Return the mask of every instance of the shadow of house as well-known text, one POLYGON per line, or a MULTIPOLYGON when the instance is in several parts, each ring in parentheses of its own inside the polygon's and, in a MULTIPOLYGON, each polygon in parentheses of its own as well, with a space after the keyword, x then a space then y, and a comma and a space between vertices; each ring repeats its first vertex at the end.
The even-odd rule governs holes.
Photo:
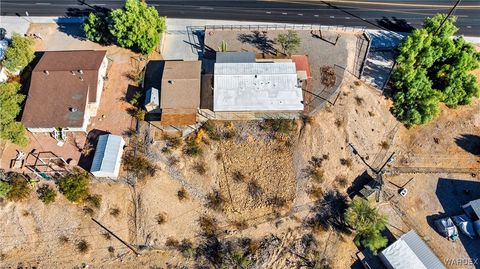
MULTIPOLYGON (((456 179, 439 178, 435 192, 439 201, 443 208, 444 212, 440 212, 435 215, 427 216, 427 221, 431 226, 435 220, 439 218, 449 216, 449 217, 464 214, 462 206, 473 200, 480 198, 480 182, 456 179)), ((478 245, 478 239, 471 239, 460 233, 459 237, 461 242, 470 258, 473 260, 480 258, 480 245, 478 245)), ((480 264, 476 264, 475 267, 480 269, 480 264)), ((457 257, 448 257, 452 259, 457 257)))
POLYGON ((404 19, 398 19, 398 18, 394 16, 390 18, 383 16, 382 19, 376 20, 377 24, 384 29, 396 32, 412 32, 415 28, 408 24, 406 20, 404 19))
POLYGON ((258 31, 252 31, 252 34, 243 34, 243 33, 238 35, 238 40, 243 43, 248 43, 254 46, 263 53, 277 54, 277 50, 274 47, 275 41, 267 37, 266 33, 258 31))
POLYGON ((100 135, 109 134, 109 132, 104 131, 96 129, 93 129, 88 133, 85 145, 86 148, 88 143, 93 149, 92 151, 87 154, 82 153, 79 160, 78 165, 87 171, 90 171, 90 169, 92 165, 94 155, 97 145, 98 139, 100 135))
POLYGON ((455 138, 455 143, 460 147, 466 151, 472 154, 476 155, 480 155, 480 136, 476 135, 468 134, 463 134, 459 137, 455 138))

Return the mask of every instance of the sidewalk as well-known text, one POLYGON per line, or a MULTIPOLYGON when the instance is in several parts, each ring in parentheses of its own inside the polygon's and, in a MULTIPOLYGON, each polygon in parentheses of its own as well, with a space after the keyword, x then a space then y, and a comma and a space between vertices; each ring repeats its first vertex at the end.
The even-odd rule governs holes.
POLYGON ((20 16, 22 17, 16 16, 1 16, 0 21, 0 27, 6 29, 7 33, 6 37, 10 38, 12 33, 15 32, 23 35, 27 33, 30 25, 30 23, 82 23, 85 17, 38 17, 20 16))

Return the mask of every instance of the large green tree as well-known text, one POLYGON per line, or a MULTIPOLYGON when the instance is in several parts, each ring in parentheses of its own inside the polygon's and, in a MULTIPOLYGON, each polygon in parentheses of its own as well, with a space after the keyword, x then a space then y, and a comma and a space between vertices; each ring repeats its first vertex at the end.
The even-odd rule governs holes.
POLYGON ((89 191, 88 187, 89 183, 89 178, 87 174, 82 172, 75 172, 70 174, 64 175, 58 182, 59 189, 62 194, 71 202, 78 203, 84 201, 89 195, 89 191))
POLYGON ((348 225, 355 229, 357 233, 356 241, 365 247, 369 248, 372 252, 376 253, 380 249, 386 246, 388 241, 380 232, 385 229, 387 222, 386 217, 380 214, 376 208, 372 206, 367 200, 359 197, 354 197, 345 214, 345 220, 348 225))
POLYGON ((26 96, 18 93, 21 86, 18 82, 4 82, 0 84, 0 138, 2 139, 9 140, 14 143, 23 146, 25 146, 28 142, 25 129, 22 123, 16 121, 16 119, 21 110, 20 105, 26 96))
POLYGON ((107 44, 112 41, 112 37, 110 33, 109 26, 109 14, 100 12, 97 13, 91 12, 85 20, 83 24, 83 28, 85 35, 87 39, 95 42, 103 44, 107 44))
POLYGON ((410 126, 427 123, 433 119, 439 112, 439 103, 444 102, 447 106, 455 108, 459 105, 469 104, 473 97, 479 97, 479 88, 475 76, 468 72, 479 67, 480 53, 476 52, 472 44, 467 43, 462 37, 452 38, 458 29, 455 25, 456 17, 451 17, 441 24, 445 18, 446 14, 438 14, 431 18, 426 18, 423 29, 417 29, 402 42, 398 49, 398 54, 395 68, 392 75, 392 80, 396 91, 394 97, 394 105, 391 112, 406 126, 410 126))
POLYGON ((27 66, 34 58, 34 52, 32 47, 34 43, 30 37, 25 37, 17 33, 13 33, 10 45, 5 52, 4 58, 2 61, 2 65, 7 69, 12 72, 16 72, 21 70, 27 66))
POLYGON ((298 35, 296 31, 292 30, 288 30, 286 34, 279 34, 276 40, 280 45, 284 53, 290 55, 300 46, 301 42, 301 40, 298 35))

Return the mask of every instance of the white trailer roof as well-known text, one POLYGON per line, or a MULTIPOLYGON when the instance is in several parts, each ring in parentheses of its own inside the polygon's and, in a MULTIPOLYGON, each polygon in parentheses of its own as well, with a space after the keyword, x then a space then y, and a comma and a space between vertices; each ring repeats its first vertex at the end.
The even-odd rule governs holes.
POLYGON ((403 235, 394 243, 386 248, 380 253, 380 257, 387 267, 387 268, 398 269, 446 269, 446 268, 432 251, 416 233, 413 229, 407 233, 403 235))
POLYGON ((92 174, 98 177, 109 177, 114 178, 118 177, 120 167, 121 159, 123 152, 124 141, 122 137, 115 135, 108 134, 99 136, 98 142, 92 164, 91 169, 92 174))
POLYGON ((302 90, 298 83, 295 63, 291 62, 257 62, 253 63, 215 63, 214 76, 214 111, 221 112, 260 111, 300 111, 304 109, 302 90))

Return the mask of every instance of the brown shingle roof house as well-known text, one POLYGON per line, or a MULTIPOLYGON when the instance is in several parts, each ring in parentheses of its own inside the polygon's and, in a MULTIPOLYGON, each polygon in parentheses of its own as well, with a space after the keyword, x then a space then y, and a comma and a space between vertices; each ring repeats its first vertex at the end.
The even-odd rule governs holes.
MULTIPOLYGON (((158 70, 163 74, 152 74, 152 76, 161 76, 160 85, 156 85, 157 81, 150 83, 152 87, 159 87, 160 91, 160 102, 159 106, 161 115, 160 124, 164 126, 182 126, 195 124, 197 111, 200 105, 201 61, 165 61, 158 65, 158 70)), ((156 79, 150 79, 151 82, 156 79)))
POLYGON ((25 108, 23 112, 22 121, 26 128, 32 132, 51 132, 58 128, 68 131, 86 131, 90 117, 96 116, 103 88, 103 84, 108 62, 105 51, 83 50, 85 51, 52 51, 44 52, 39 61, 32 72, 25 108))

